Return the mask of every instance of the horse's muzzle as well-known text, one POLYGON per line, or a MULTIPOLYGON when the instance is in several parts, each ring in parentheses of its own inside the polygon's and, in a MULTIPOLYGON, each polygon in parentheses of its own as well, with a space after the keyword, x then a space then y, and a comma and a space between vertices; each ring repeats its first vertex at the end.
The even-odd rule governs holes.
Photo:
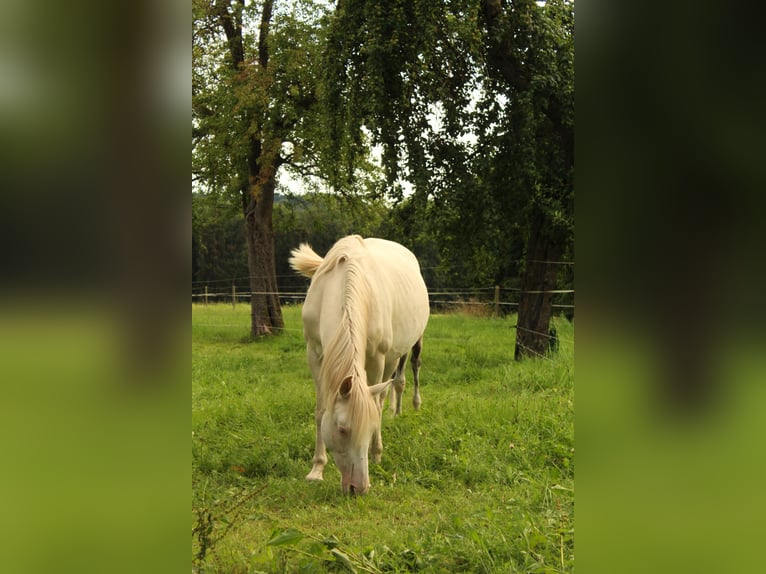
POLYGON ((367 493, 369 489, 369 484, 366 488, 361 486, 351 483, 347 485, 342 485, 342 489, 343 493, 352 496, 358 496, 363 495, 367 493))

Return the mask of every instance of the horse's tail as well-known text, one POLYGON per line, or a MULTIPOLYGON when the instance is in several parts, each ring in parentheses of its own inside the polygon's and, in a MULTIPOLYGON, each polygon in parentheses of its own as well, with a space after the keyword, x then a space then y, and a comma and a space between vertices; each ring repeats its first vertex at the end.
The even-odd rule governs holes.
POLYGON ((323 261, 323 258, 316 254, 308 244, 302 243, 299 247, 291 251, 292 256, 289 260, 291 267, 297 272, 307 277, 312 277, 323 261))

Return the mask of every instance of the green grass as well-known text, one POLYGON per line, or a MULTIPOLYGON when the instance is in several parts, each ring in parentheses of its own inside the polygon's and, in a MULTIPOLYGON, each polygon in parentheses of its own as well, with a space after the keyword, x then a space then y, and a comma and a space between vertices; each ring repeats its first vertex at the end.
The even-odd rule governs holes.
POLYGON ((544 359, 513 362, 515 316, 500 319, 453 315, 432 315, 425 335, 421 379, 422 408, 416 413, 411 406, 410 369, 401 416, 394 418, 386 408, 383 423, 383 463, 370 466, 371 489, 366 496, 351 498, 341 495, 339 474, 330 456, 323 483, 306 483, 314 446, 314 388, 305 359, 299 305, 283 308, 287 331, 279 336, 254 342, 247 340, 249 309, 244 305, 192 306, 193 375, 192 380, 192 551, 194 568, 200 572, 572 572, 574 567, 574 491, 573 326, 562 318, 554 320, 561 340, 558 353, 544 359))

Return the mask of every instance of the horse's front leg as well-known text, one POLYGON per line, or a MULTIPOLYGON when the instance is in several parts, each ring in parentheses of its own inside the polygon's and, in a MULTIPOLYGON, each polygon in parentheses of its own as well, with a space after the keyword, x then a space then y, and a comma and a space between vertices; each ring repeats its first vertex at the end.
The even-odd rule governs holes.
POLYGON ((324 468, 327 462, 327 456, 325 444, 322 437, 321 428, 322 419, 324 414, 324 406, 320 401, 321 394, 319 386, 320 384, 319 373, 321 365, 320 353, 313 350, 310 345, 307 345, 307 354, 309 366, 315 383, 316 396, 317 400, 315 410, 315 424, 316 428, 315 445, 315 450, 312 469, 306 477, 307 481, 322 481, 324 468))
POLYGON ((313 466, 311 471, 305 478, 309 481, 323 481, 323 471, 327 461, 326 449, 321 431, 321 425, 324 412, 324 408, 317 402, 315 410, 316 435, 315 442, 315 451, 313 459, 313 466))

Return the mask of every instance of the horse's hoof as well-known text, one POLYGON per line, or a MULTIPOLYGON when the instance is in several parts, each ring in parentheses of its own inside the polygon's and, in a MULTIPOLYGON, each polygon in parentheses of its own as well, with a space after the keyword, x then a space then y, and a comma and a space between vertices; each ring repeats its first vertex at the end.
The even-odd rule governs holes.
POLYGON ((323 476, 321 472, 317 473, 312 471, 306 476, 305 480, 311 482, 319 482, 323 481, 323 476))

